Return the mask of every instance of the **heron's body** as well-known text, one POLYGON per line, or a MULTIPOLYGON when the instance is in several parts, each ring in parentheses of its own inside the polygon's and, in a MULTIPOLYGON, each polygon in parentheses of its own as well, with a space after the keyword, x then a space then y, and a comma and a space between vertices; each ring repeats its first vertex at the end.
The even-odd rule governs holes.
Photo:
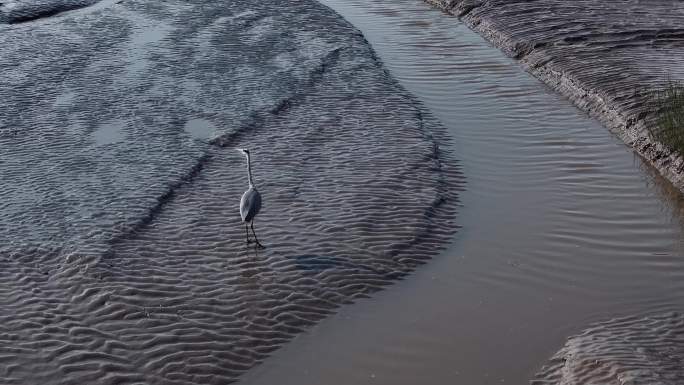
POLYGON ((251 228, 257 245, 258 246, 263 247, 259 242, 254 229, 254 219, 261 209, 262 201, 260 194, 254 185, 251 170, 251 159, 249 151, 245 149, 239 149, 246 156, 247 160, 248 177, 249 187, 242 196, 240 203, 240 212, 242 220, 245 225, 248 245, 251 241, 249 235, 248 223, 251 228))
POLYGON ((261 195, 255 187, 250 185, 248 189, 242 196, 240 203, 240 211, 241 217, 243 222, 247 223, 251 222, 254 218, 259 212, 261 208, 261 195))

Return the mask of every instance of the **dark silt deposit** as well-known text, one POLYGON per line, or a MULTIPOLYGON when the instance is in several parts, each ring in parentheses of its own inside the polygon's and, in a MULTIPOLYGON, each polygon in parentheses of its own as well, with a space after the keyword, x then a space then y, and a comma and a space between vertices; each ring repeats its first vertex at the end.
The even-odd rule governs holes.
POLYGON ((453 160, 443 151, 443 129, 407 92, 391 79, 359 32, 327 8, 313 1, 152 2, 123 0, 62 12, 47 12, 27 22, 0 25, 0 198, 0 377, 4 384, 223 384, 231 381, 301 331, 353 299, 362 297, 405 275, 443 248, 455 231, 454 218, 460 176, 453 160), (265 201, 255 224, 266 250, 246 247, 237 204, 247 185, 245 161, 233 147, 251 148, 256 183, 265 201))
POLYGON ((8 24, 20 23, 34 20, 55 15, 60 13, 90 6, 99 2, 99 0, 65 0, 61 1, 51 0, 31 0, 27 1, 15 0, 0 1, 0 23, 10 23, 8 24))
POLYGON ((461 17, 463 21, 524 65, 531 73, 568 98, 579 107, 599 119, 652 164, 680 189, 684 189, 684 158, 651 138, 648 132, 655 124, 652 92, 663 89, 669 79, 684 80, 684 69, 681 65, 684 55, 684 9, 680 1, 670 0, 655 1, 637 0, 615 1, 585 0, 572 1, 556 0, 529 1, 491 0, 425 0, 444 10, 461 17))
POLYGON ((684 358, 684 318, 678 313, 667 314, 642 318, 636 317, 629 317, 617 319, 595 325, 576 336, 570 338, 566 344, 542 370, 532 382, 533 385, 609 384, 684 384, 684 374, 681 369, 684 358))

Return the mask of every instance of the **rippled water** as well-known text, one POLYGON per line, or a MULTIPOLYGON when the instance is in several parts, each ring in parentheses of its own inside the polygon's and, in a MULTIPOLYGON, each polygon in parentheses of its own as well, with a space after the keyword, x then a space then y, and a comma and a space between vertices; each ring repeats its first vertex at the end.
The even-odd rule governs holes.
MULTIPOLYGON (((458 220, 463 226, 449 250, 405 281, 367 301, 347 307, 283 349, 243 379, 246 384, 434 384, 455 383, 472 384, 527 383, 571 335, 579 333, 595 322, 623 316, 637 321, 642 314, 681 310, 684 304, 684 278, 682 196, 603 127, 520 69, 518 65, 455 19, 414 0, 367 2, 356 0, 323 0, 361 30, 394 76, 423 101, 448 128, 468 181, 458 220)), ((614 343, 622 334, 648 339, 653 336, 622 320, 615 325, 628 324, 628 332, 618 328, 597 347, 615 353, 626 346, 614 343)))
POLYGON ((628 0, 617 2, 586 0, 567 1, 561 0, 527 1, 485 0, 426 0, 451 13, 461 14, 465 23, 480 32, 496 45, 516 58, 536 76, 573 101, 576 105, 600 119, 627 143, 631 145, 680 189, 684 189, 684 161, 679 155, 655 140, 648 132, 656 130, 658 114, 654 113, 662 108, 654 99, 653 91, 665 89, 669 81, 683 79, 682 67, 678 64, 684 57, 684 29, 680 28, 684 15, 684 8, 671 1, 628 0))

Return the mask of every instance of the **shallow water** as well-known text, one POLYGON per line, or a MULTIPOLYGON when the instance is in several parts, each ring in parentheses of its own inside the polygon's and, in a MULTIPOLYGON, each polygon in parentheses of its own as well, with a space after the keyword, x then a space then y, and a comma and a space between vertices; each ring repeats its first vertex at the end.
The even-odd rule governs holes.
MULTIPOLYGON (((368 300, 345 308, 300 337, 242 378, 244 384, 491 384, 528 382, 568 339, 596 322, 616 317, 683 309, 684 301, 684 259, 682 255, 682 196, 611 133, 526 73, 520 67, 457 20, 414 0, 367 2, 356 0, 323 0, 361 30, 394 76, 430 108, 449 130, 468 182, 457 221, 463 225, 448 251, 410 277, 368 300)), ((620 344, 604 344, 608 356, 626 347, 620 344)))

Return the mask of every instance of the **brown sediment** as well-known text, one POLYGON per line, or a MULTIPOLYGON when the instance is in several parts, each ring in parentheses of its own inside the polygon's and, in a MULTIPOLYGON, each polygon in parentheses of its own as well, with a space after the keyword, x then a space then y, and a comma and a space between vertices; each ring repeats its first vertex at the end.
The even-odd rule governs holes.
POLYGON ((459 16, 466 24, 522 64, 526 70, 569 99, 578 107, 600 121, 655 167, 680 190, 684 190, 684 160, 682 156, 651 137, 648 130, 655 125, 650 93, 662 88, 669 79, 683 79, 684 73, 678 63, 684 56, 684 9, 673 1, 646 2, 635 0, 619 2, 584 0, 569 2, 558 0, 531 1, 477 0, 424 0, 448 13, 459 16))

